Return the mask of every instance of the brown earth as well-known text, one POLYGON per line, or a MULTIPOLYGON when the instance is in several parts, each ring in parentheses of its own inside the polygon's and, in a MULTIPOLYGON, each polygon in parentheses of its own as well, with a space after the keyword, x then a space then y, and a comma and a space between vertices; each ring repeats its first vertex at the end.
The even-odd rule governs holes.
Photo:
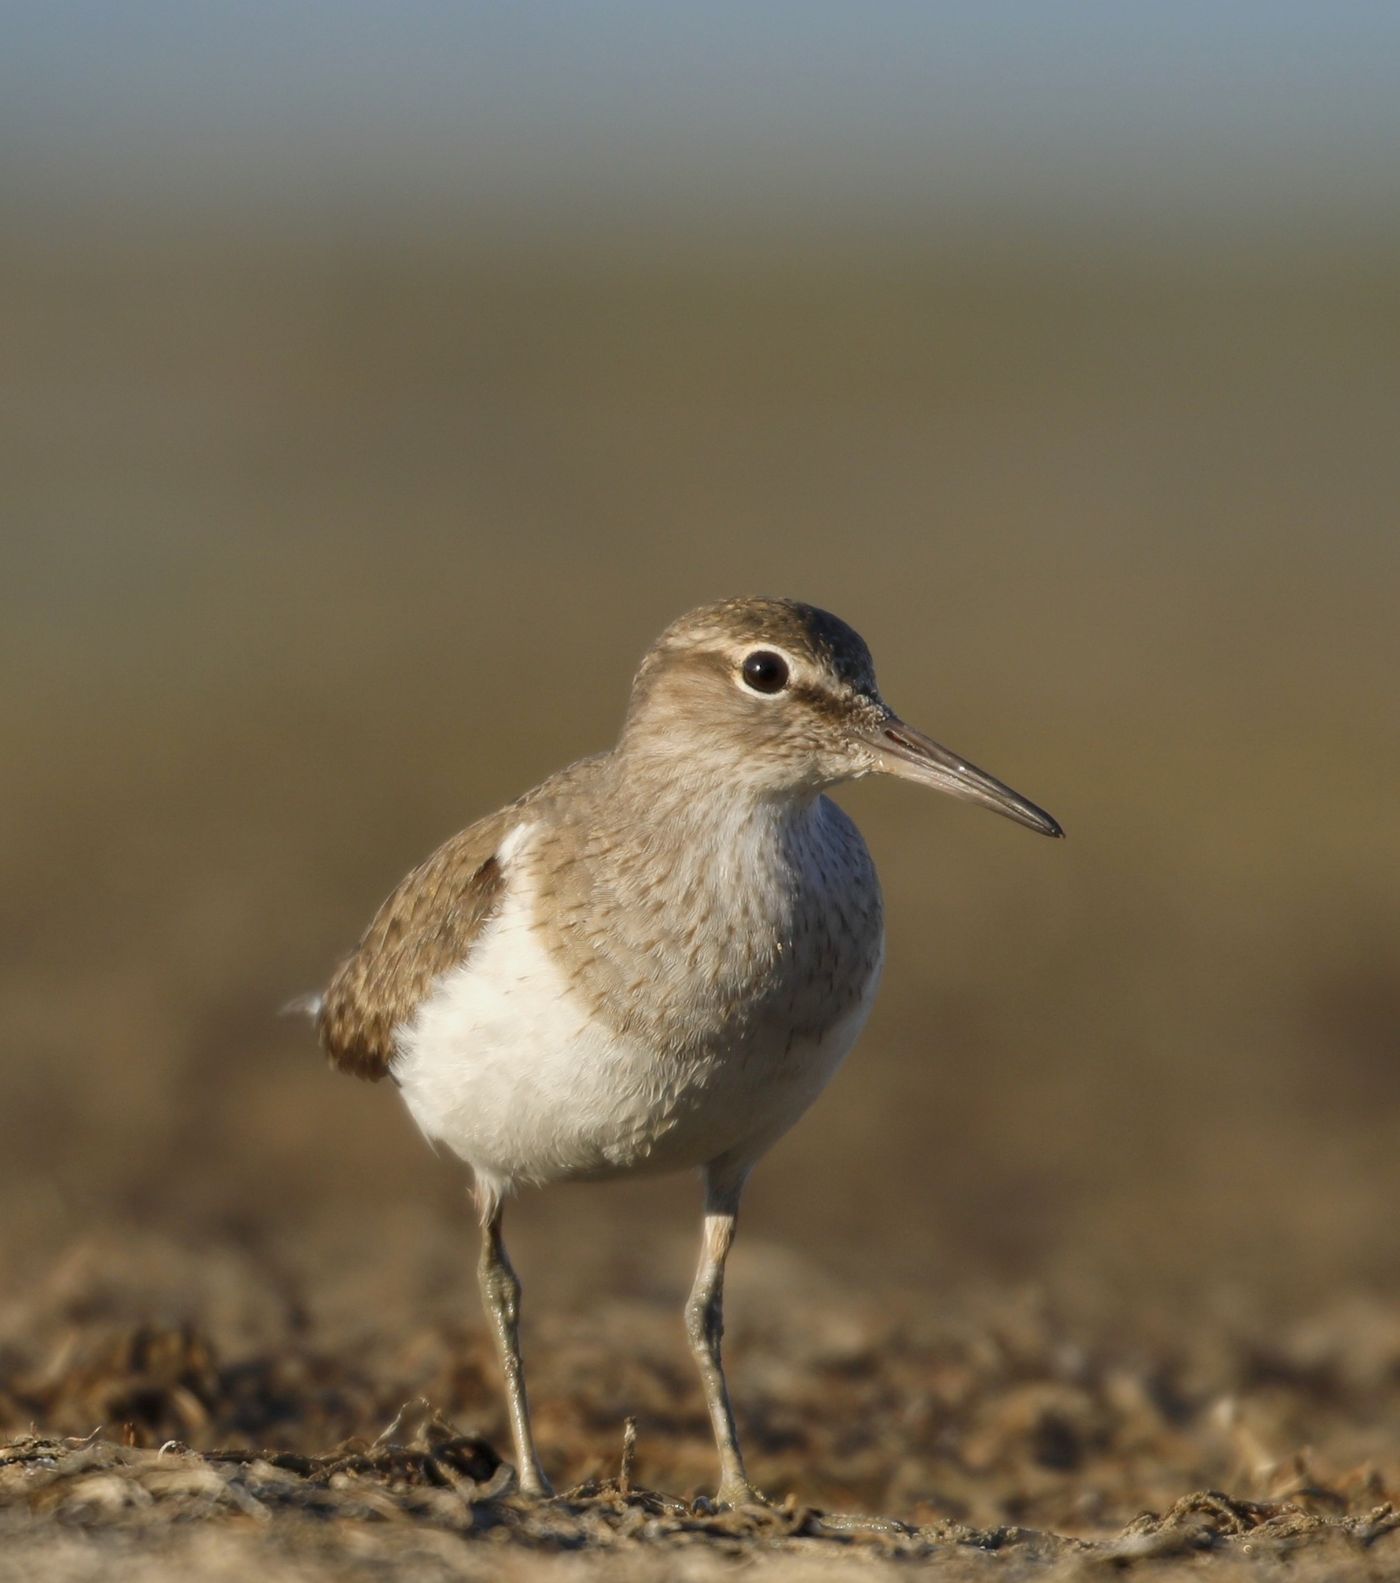
POLYGON ((0 1453, 0 1576, 95 1577, 140 1559, 144 1577, 257 1569, 273 1578, 379 1574, 479 1578, 581 1570, 581 1556, 629 1577, 707 1576, 745 1558, 797 1575, 922 1561, 946 1576, 1071 1574, 1213 1567, 1301 1577, 1384 1577, 1400 1566, 1400 1309, 1351 1298, 1287 1320, 1236 1301, 1205 1310, 1145 1308, 1103 1291, 967 1291, 935 1304, 892 1292, 855 1297, 782 1251, 755 1246, 736 1261, 729 1356, 752 1466, 774 1509, 716 1514, 706 1500, 714 1453, 674 1307, 655 1298, 604 1298, 582 1310, 536 1314, 527 1329, 539 1434, 561 1497, 536 1507, 512 1499, 495 1365, 480 1326, 441 1271, 368 1257, 340 1281, 339 1306, 317 1299, 337 1284, 329 1270, 302 1280, 251 1248, 186 1249, 135 1237, 75 1248, 4 1314, 0 1422, 14 1426, 0 1453))

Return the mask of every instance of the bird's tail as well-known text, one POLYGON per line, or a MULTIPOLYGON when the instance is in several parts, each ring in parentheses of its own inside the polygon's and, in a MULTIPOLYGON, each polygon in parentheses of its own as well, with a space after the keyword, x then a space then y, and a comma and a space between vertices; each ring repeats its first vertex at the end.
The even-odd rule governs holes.
POLYGON ((324 1004, 324 995, 318 992, 301 995, 281 1006, 279 1016, 304 1016, 314 1021, 319 1018, 324 1004))

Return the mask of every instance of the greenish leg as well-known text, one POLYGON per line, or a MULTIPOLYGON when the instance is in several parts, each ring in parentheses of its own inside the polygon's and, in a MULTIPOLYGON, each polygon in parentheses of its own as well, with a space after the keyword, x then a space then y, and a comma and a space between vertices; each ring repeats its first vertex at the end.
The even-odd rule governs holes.
POLYGON ((524 1497, 547 1498, 553 1491, 539 1464, 532 1434, 519 1341, 519 1322, 521 1286, 507 1255, 501 1233, 502 1208, 493 1203, 483 1218, 483 1238, 478 1273, 482 1298, 504 1374, 511 1430, 514 1443, 518 1490, 524 1497))
POLYGON ((698 1367, 719 1454, 720 1476, 717 1503, 729 1507, 761 1503, 763 1498, 748 1481, 721 1359, 724 1264, 733 1241, 743 1177, 720 1179, 712 1168, 706 1174, 706 1205, 700 1261, 685 1311, 687 1336, 698 1367))

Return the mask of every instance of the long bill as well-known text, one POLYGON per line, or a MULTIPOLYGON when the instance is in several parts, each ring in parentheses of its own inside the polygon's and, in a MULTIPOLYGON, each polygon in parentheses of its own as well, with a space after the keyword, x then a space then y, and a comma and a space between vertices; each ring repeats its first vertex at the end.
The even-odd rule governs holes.
POLYGON ((934 788, 959 798, 988 808, 1042 834, 1058 838, 1064 837, 1062 828, 1052 816, 1008 786, 891 714, 868 738, 878 757, 880 771, 934 788))

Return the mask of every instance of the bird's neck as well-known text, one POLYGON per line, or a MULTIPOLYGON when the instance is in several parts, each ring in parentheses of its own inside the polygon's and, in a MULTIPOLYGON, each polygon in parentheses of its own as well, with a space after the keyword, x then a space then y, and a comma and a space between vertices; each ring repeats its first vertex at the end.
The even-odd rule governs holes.
POLYGON ((730 772, 698 753, 692 758, 670 751, 660 763, 644 753, 633 751, 614 754, 607 797, 611 817, 633 834, 702 851, 711 844, 728 846, 737 841, 781 840, 811 823, 820 813, 820 793, 816 787, 771 787, 752 779, 739 764, 730 772))

